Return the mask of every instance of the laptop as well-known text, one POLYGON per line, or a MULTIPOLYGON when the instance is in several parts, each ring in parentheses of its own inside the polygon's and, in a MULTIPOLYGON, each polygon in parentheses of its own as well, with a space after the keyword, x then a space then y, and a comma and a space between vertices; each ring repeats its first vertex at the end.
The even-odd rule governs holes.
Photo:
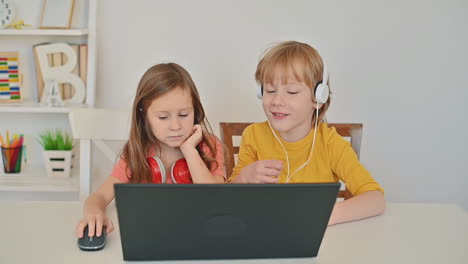
POLYGON ((340 183, 321 183, 319 184, 234 184, 210 185, 188 184, 181 185, 149 184, 115 184, 116 205, 124 260, 177 260, 274 258, 313 257, 317 256, 339 189, 340 183))

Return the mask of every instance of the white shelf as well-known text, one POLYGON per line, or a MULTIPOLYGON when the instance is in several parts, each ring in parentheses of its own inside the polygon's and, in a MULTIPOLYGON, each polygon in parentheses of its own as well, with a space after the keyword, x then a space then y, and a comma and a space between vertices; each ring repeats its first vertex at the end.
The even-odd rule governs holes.
POLYGON ((14 29, 0 29, 0 35, 12 35, 35 36, 41 36, 39 35, 46 36, 84 36, 88 35, 88 29, 20 29, 22 30, 14 29))
POLYGON ((30 101, 23 101, 25 102, 11 103, 6 103, 0 104, 0 113, 4 112, 11 113, 70 113, 71 109, 78 108, 91 108, 87 105, 79 105, 60 107, 55 107, 41 106, 38 102, 30 101))
MULTIPOLYGON (((96 71, 96 27, 98 0, 76 0, 79 13, 72 29, 49 29, 25 28, 20 30, 0 28, 0 47, 6 44, 5 48, 12 49, 17 49, 22 52, 23 73, 30 83, 26 83, 21 90, 35 91, 34 83, 35 77, 34 59, 31 47, 37 42, 72 42, 79 39, 79 43, 88 45, 87 54, 87 66, 86 97, 85 104, 75 105, 65 105, 65 107, 49 107, 40 105, 37 101, 25 96, 23 102, 13 103, 0 103, 0 124, 5 124, 4 120, 10 121, 17 118, 16 126, 30 135, 36 134, 43 129, 54 122, 54 115, 60 115, 57 125, 62 128, 66 127, 64 118, 74 109, 91 108, 95 105, 96 71), (26 123, 33 119, 33 124, 26 123), (43 119, 44 124, 40 123, 43 119)), ((0 199, 15 199, 25 197, 33 197, 33 199, 44 199, 49 191, 51 195, 48 199, 69 199, 68 194, 76 193, 81 198, 89 195, 91 174, 91 146, 85 144, 79 151, 79 160, 84 160, 72 170, 72 179, 56 179, 47 177, 45 169, 38 164, 36 169, 28 164, 20 174, 5 174, 0 164, 0 199), (39 192, 41 196, 33 196, 39 192)), ((32 16, 24 16, 25 21, 38 21, 32 16)), ((38 8, 39 4, 33 6, 28 3, 27 7, 38 8)), ((20 1, 25 3, 31 1, 20 1)))
POLYGON ((72 170, 72 178, 48 178, 44 168, 34 168, 26 166, 21 173, 9 174, 5 174, 2 169, 0 176, 0 191, 12 191, 35 192, 78 192, 79 189, 76 170, 72 170))

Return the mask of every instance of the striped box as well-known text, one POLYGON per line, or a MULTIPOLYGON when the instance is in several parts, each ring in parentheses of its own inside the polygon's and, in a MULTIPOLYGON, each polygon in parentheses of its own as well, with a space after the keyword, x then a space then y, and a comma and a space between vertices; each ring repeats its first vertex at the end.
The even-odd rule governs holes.
POLYGON ((21 100, 20 83, 20 77, 18 64, 18 60, 19 56, 18 52, 0 52, 0 102, 15 102, 21 100))

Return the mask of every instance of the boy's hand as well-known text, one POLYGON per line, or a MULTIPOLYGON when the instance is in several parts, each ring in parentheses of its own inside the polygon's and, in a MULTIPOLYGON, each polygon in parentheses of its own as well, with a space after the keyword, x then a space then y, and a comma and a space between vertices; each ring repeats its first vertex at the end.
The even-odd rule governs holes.
POLYGON ((283 162, 278 160, 259 160, 249 165, 242 169, 238 177, 241 177, 242 182, 247 183, 278 183, 278 176, 280 175, 283 168, 283 162))
POLYGON ((193 126, 193 129, 192 134, 184 141, 180 147, 182 151, 185 148, 194 148, 201 142, 202 138, 202 130, 201 125, 197 124, 193 126))
POLYGON ((76 230, 76 235, 79 239, 83 237, 83 231, 86 226, 88 226, 88 234, 90 237, 95 235, 99 237, 101 236, 103 227, 104 225, 106 228, 106 232, 107 234, 111 233, 114 229, 112 221, 103 214, 90 214, 86 216, 78 223, 76 230))

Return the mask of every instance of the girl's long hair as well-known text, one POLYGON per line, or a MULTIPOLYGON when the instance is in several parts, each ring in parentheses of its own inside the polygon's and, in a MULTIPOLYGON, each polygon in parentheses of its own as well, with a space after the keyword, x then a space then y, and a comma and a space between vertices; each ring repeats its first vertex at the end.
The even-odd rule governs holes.
POLYGON ((130 135, 122 150, 120 157, 126 161, 127 165, 127 175, 130 183, 152 183, 152 173, 146 159, 151 147, 155 147, 161 150, 159 142, 152 132, 150 125, 147 119, 147 111, 153 100, 165 93, 178 88, 186 89, 190 92, 194 109, 194 123, 202 126, 202 138, 201 142, 207 145, 210 153, 203 153, 199 144, 197 149, 206 165, 211 170, 223 165, 216 161, 217 148, 215 140, 210 124, 206 119, 204 110, 196 87, 189 73, 182 67, 175 63, 168 63, 154 65, 145 72, 138 85, 132 109, 131 126, 130 135))

